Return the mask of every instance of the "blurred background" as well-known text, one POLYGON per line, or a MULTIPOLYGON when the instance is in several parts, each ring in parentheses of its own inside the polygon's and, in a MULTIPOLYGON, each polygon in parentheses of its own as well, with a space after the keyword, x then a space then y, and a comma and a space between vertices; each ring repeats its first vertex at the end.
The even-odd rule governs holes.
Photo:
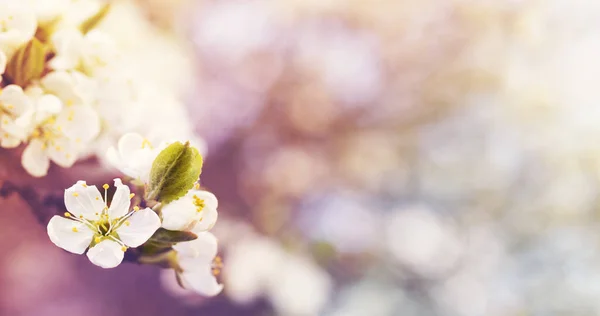
POLYGON ((173 277, 153 267, 125 264, 114 270, 102 270, 53 246, 23 201, 15 197, 3 201, 0 228, 0 315, 129 315, 436 316, 600 315, 600 229, 598 195, 600 188, 600 90, 596 87, 600 73, 600 1, 584 0, 136 0, 135 5, 156 28, 182 40, 188 49, 194 78, 185 97, 194 129, 209 145, 201 183, 219 197, 219 220, 213 231, 219 239, 225 264, 221 278, 226 290, 216 298, 203 298, 178 289, 173 277))

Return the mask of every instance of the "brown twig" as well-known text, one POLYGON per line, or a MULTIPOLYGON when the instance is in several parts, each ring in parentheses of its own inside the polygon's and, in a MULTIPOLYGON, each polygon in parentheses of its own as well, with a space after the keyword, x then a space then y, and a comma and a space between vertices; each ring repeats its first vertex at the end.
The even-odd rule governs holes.
POLYGON ((0 187, 0 198, 6 198, 16 193, 24 202, 28 204, 32 212, 32 213, 39 222, 44 225, 48 222, 53 215, 60 214, 66 211, 65 208, 62 194, 50 193, 45 193, 37 191, 30 186, 19 186, 5 180, 0 187))

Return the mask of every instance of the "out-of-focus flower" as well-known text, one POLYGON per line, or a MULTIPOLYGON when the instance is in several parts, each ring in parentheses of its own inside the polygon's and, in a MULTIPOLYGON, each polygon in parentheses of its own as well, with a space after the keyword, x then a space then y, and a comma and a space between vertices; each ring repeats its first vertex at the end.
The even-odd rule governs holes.
POLYGON ((221 266, 221 259, 217 255, 217 239, 211 233, 205 232, 200 232, 197 239, 187 242, 179 243, 172 247, 176 252, 177 261, 180 271, 176 271, 181 284, 184 288, 206 296, 213 296, 218 294, 223 290, 223 285, 218 283, 216 276, 219 274, 221 266))
POLYGON ((297 316, 310 315, 319 315, 323 308, 328 302, 332 286, 329 275, 308 258, 290 255, 283 260, 280 267, 271 276, 269 284, 267 288, 267 294, 277 310, 283 315, 293 315, 297 316), (311 293, 311 295, 306 295, 306 293, 311 293))
POLYGON ((0 145, 5 148, 12 148, 18 146, 26 137, 30 119, 29 113, 33 107, 28 98, 20 87, 16 85, 9 85, 0 92, 0 137, 1 141, 0 145))
MULTIPOLYGON (((33 176, 42 176, 46 175, 51 161, 65 168, 72 166, 75 162, 84 142, 88 142, 97 135, 100 129, 97 113, 90 106, 81 105, 70 107, 66 110, 62 111, 55 117, 51 117, 44 121, 33 129, 29 143, 23 153, 22 160, 23 167, 33 176)), ((55 108, 54 104, 49 105, 45 104, 38 104, 37 107, 48 108, 55 108)), ((55 102, 54 99, 40 98, 40 102, 55 102)))
POLYGON ((120 138, 117 147, 110 147, 106 154, 107 159, 113 166, 126 175, 131 177, 144 183, 148 183, 149 174, 154 160, 159 152, 157 148, 153 147, 149 141, 140 135, 135 133, 127 133, 120 138))
MULTIPOLYGON (((103 268, 113 268, 120 264, 128 247, 138 247, 148 240, 160 226, 160 219, 156 213, 149 208, 141 210, 135 206, 133 211, 129 212, 131 195, 129 187, 122 184, 121 179, 114 179, 116 190, 109 207, 96 187, 87 185, 85 181, 79 181, 71 187, 65 190, 64 198, 68 212, 64 213, 66 217, 54 216, 48 224, 47 231, 52 242, 59 247, 76 254, 83 254, 89 246, 87 255, 91 262, 103 268)), ((108 185, 104 185, 104 190, 108 189, 108 185)))
POLYGON ((227 262, 224 268, 224 272, 227 294, 235 300, 242 303, 248 303, 261 296, 267 296, 281 315, 318 315, 325 305, 329 297, 332 285, 329 275, 308 258, 288 252, 266 237, 254 236, 244 236, 242 239, 232 244, 227 252, 227 262), (313 293, 307 296, 306 293, 313 293))
POLYGON ((422 206, 418 205, 394 212, 387 223, 387 245, 394 259, 405 265, 412 271, 421 275, 431 276, 443 274, 456 265, 460 257, 462 246, 452 227, 439 219, 432 211, 422 206))
POLYGON ((115 43, 109 35, 97 30, 93 30, 84 35, 78 29, 65 29, 54 34, 52 40, 53 44, 56 49, 56 56, 51 60, 50 65, 54 70, 65 70, 74 69, 81 67, 86 73, 93 74, 96 69, 100 69, 111 64, 117 56, 117 49, 115 43))
POLYGON ((161 209, 162 223, 162 227, 169 230, 192 230, 196 232, 209 231, 215 224, 218 217, 217 207, 218 203, 216 196, 210 192, 196 189, 192 189, 184 196, 174 201, 167 204, 161 209))
MULTIPOLYGON (((183 83, 190 82, 189 62, 184 49, 175 41, 151 25, 129 1, 110 3, 94 0, 71 1, 67 0, 0 1, 0 70, 5 88, 8 83, 19 86, 31 99, 31 105, 43 101, 42 95, 53 95, 61 101, 62 106, 55 111, 47 111, 45 106, 34 106, 28 117, 33 119, 25 134, 17 137, 3 137, 3 147, 15 147, 22 142, 27 144, 26 156, 21 158, 25 170, 35 177, 46 176, 51 160, 62 167, 70 167, 80 158, 97 154, 102 162, 107 148, 113 145, 124 133, 133 131, 142 132, 150 139, 159 143, 168 139, 195 139, 181 97, 183 83), (74 125, 59 122, 64 118, 87 127, 78 126, 76 136, 66 129, 74 125), (158 67, 157 59, 170 61, 166 67, 158 67), (46 138, 53 134, 51 144, 46 138), (124 27, 122 21, 129 22, 124 27), (136 46, 133 42, 144 44, 136 46)), ((0 127, 4 133, 9 127, 0 127)))
POLYGON ((0 4, 0 49, 9 56, 21 45, 30 40, 34 35, 37 26, 36 15, 25 3, 18 1, 2 1, 0 4))

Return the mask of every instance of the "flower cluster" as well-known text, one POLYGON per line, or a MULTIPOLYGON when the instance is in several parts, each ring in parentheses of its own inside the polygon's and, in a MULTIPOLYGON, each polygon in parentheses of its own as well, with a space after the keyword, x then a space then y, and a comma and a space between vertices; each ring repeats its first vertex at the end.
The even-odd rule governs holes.
POLYGON ((209 231, 217 221, 218 200, 212 193, 202 190, 197 182, 201 170, 202 158, 196 148, 180 142, 165 143, 156 147, 140 135, 131 133, 123 136, 116 147, 108 149, 108 159, 130 179, 128 186, 119 179, 114 180, 114 193, 109 194, 109 184, 103 184, 104 195, 96 187, 80 180, 65 191, 64 198, 67 211, 63 216, 54 216, 48 224, 47 231, 51 241, 60 248, 76 254, 82 254, 87 250, 87 256, 92 263, 103 268, 114 268, 124 260, 125 254, 130 247, 132 256, 139 263, 167 266, 175 270, 178 282, 184 287, 205 295, 216 295, 223 289, 216 279, 222 264, 217 254, 217 240, 209 231))
MULTIPOLYGON (((126 131, 139 131, 156 139, 163 135, 191 138, 182 104, 178 99, 177 83, 164 81, 173 77, 166 73, 162 78, 141 69, 161 69, 156 64, 158 55, 148 54, 154 58, 143 57, 139 49, 129 41, 132 37, 142 44, 150 41, 150 37, 156 33, 127 0, 108 4, 98 0, 28 0, 24 1, 0 1, 0 147, 15 148, 23 144, 21 160, 24 169, 33 176, 40 177, 47 174, 51 162, 66 168, 72 166, 79 158, 92 154, 103 155, 107 147, 126 131), (167 135, 165 125, 170 125, 180 124, 179 135, 167 135), (150 131, 145 122, 149 116, 165 118, 154 120, 150 131), (169 117, 160 115, 167 111, 171 113, 169 117), (117 20, 120 27, 115 28, 117 20)), ((156 36, 155 44, 170 47, 160 36, 156 36)), ((162 48, 163 57, 172 59, 162 48)), ((154 50, 154 45, 148 45, 147 49, 154 50)))

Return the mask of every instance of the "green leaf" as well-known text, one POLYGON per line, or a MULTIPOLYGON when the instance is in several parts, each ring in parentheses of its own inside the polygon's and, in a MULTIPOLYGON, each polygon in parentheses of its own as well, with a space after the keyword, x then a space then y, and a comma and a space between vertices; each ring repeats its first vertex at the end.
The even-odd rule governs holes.
POLYGON ((149 240, 154 242, 161 243, 168 243, 173 244, 181 242, 190 241, 196 239, 197 235, 191 232, 183 231, 175 231, 167 230, 163 228, 159 228, 153 235, 149 240))
POLYGON ((141 255, 141 256, 151 258, 154 256, 167 253, 172 250, 172 246, 180 242, 184 242, 194 240, 198 236, 191 232, 181 231, 173 231, 167 230, 163 228, 159 228, 149 240, 140 247, 138 249, 141 255))
POLYGON ((110 4, 106 3, 108 4, 103 5, 98 12, 84 21, 79 27, 80 31, 84 34, 86 34, 97 26, 106 16, 109 13, 110 9, 110 4))
POLYGON ((38 22, 38 26, 34 37, 38 39, 40 42, 45 43, 49 43, 52 36, 56 30, 56 28, 61 20, 61 17, 57 17, 47 22, 38 22))
POLYGON ((31 41, 17 50, 7 65, 5 75, 11 83, 24 87, 33 80, 41 78, 44 71, 46 56, 47 51, 45 45, 41 43, 38 39, 34 38, 31 41))
POLYGON ((147 193, 147 199, 152 200, 156 200, 165 204, 175 200, 185 195, 192 188, 199 177, 201 172, 203 162, 202 157, 196 148, 190 146, 188 141, 184 144, 177 142, 170 145, 160 153, 154 161, 150 173, 150 178, 147 193))

